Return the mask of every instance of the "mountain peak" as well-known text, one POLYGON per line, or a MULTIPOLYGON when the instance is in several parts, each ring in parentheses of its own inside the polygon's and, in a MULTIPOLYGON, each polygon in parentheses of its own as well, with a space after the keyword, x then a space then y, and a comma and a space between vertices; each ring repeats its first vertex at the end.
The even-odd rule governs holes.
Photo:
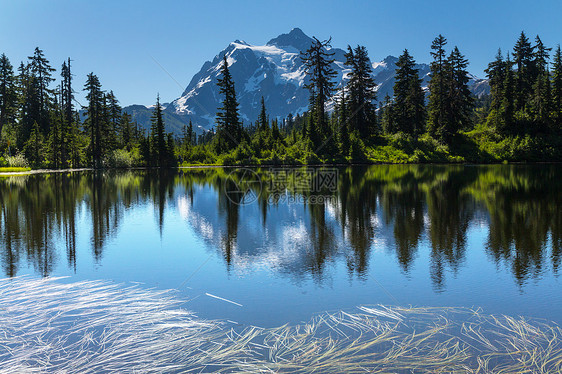
POLYGON ((288 33, 279 35, 279 36, 270 40, 266 45, 273 45, 279 47, 293 47, 300 51, 304 51, 309 48, 309 47, 313 39, 308 36, 299 28, 294 28, 288 33))

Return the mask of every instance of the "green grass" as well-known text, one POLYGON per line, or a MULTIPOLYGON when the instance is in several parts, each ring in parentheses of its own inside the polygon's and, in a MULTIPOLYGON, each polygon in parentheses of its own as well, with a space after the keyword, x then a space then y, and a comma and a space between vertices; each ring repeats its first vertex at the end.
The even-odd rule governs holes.
POLYGON ((15 172, 22 172, 29 171, 32 169, 28 167, 0 167, 0 173, 15 172))

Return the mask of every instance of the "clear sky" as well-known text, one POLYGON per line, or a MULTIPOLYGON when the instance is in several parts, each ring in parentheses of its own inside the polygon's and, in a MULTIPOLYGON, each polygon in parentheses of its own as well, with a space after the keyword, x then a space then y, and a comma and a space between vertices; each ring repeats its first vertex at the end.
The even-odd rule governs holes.
POLYGON ((317 1, 246 1, 178 1, 34 0, 0 0, 0 53, 6 53, 14 66, 31 54, 38 45, 57 70, 58 79, 62 61, 69 56, 74 60, 75 90, 82 89, 86 74, 93 71, 99 76, 104 89, 114 91, 122 105, 153 103, 158 91, 165 102, 177 98, 204 62, 211 59, 236 38, 252 44, 264 44, 270 39, 299 26, 307 35, 314 35, 321 39, 331 37, 333 46, 343 48, 348 44, 366 46, 373 61, 378 61, 390 54, 398 56, 404 48, 408 48, 418 62, 430 62, 429 47, 433 38, 441 32, 448 38, 450 47, 457 45, 470 61, 469 71, 483 77, 483 71, 500 46, 504 50, 511 49, 521 30, 533 37, 538 33, 547 45, 553 47, 562 42, 562 1, 558 0, 489 0, 457 1, 453 0, 317 1))

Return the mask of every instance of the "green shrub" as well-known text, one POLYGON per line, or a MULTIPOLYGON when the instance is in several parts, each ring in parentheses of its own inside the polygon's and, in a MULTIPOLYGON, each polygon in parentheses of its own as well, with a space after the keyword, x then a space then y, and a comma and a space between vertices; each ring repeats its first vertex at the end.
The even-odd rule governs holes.
POLYGON ((24 168, 28 168, 29 166, 28 162, 23 154, 20 153, 14 156, 7 156, 6 155, 5 160, 10 167, 24 168))

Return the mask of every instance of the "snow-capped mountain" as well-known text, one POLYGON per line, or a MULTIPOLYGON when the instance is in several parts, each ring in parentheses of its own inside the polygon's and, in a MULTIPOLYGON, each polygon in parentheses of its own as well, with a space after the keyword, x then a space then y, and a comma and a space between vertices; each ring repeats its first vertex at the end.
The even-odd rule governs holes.
MULTIPOLYGON (((210 61, 205 62, 200 70, 193 78, 181 96, 167 105, 164 113, 174 120, 174 125, 167 130, 178 133, 177 120, 187 123, 191 120, 199 130, 208 130, 214 126, 216 112, 221 103, 217 81, 220 77, 223 58, 226 55, 235 86, 240 107, 241 119, 246 125, 256 120, 260 109, 260 102, 263 95, 270 118, 282 118, 290 114, 301 114, 307 109, 309 93, 304 87, 308 81, 300 56, 311 44, 313 39, 305 34, 300 29, 296 28, 271 40, 267 44, 260 46, 254 45, 238 40, 233 42, 210 61)), ((373 63, 373 74, 377 87, 378 98, 382 101, 387 94, 392 95, 397 58, 393 56, 389 56, 380 62, 373 63)), ((337 73, 334 79, 339 86, 344 82, 348 71, 345 65, 344 49, 332 48, 334 62, 332 66, 337 73)), ((423 85, 427 86, 429 79, 429 65, 420 63, 417 67, 423 80, 423 85)), ((473 78, 471 84, 478 87, 477 94, 482 94, 488 86, 484 80, 473 78)), ((134 113, 140 113, 137 105, 134 113)))

